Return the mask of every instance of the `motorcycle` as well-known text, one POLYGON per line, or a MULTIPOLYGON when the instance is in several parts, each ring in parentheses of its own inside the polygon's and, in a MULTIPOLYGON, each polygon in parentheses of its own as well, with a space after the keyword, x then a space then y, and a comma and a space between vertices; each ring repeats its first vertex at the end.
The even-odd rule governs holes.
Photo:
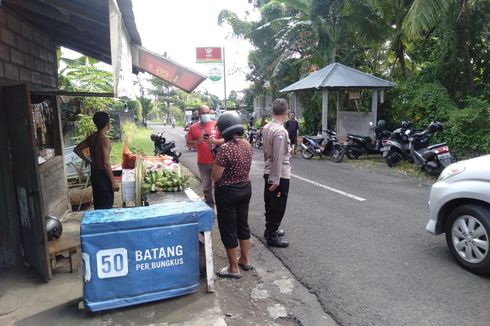
POLYGON ((193 123, 192 121, 188 121, 185 126, 184 129, 184 131, 188 131, 191 126, 193 123))
POLYGON ((401 127, 394 130, 389 138, 381 141, 383 146, 380 150, 385 161, 389 167, 393 167, 397 163, 403 160, 406 160, 413 164, 413 159, 409 147, 409 138, 412 132, 411 127, 411 122, 407 121, 403 121, 401 127))
POLYGON ((257 130, 254 126, 247 131, 246 136, 250 144, 256 148, 260 148, 263 144, 262 145, 262 140, 261 133, 257 131, 257 130))
POLYGON ((440 122, 435 121, 430 123, 429 127, 423 131, 412 135, 411 134, 409 146, 410 152, 416 165, 422 170, 433 176, 438 176, 442 171, 446 167, 452 163, 452 158, 448 147, 446 143, 442 143, 431 145, 429 143, 435 132, 442 132, 443 126, 440 122))
POLYGON ((172 157, 172 159, 175 163, 179 163, 179 158, 182 154, 181 152, 177 151, 175 143, 175 141, 172 141, 166 142, 166 138, 163 136, 163 132, 158 134, 152 134, 151 137, 150 137, 154 144, 154 154, 157 155, 167 155, 172 157))
POLYGON ((311 159, 315 155, 319 155, 321 158, 323 155, 330 156, 332 161, 337 163, 341 162, 344 156, 345 152, 343 145, 337 140, 336 132, 329 130, 322 130, 327 134, 325 138, 322 136, 303 136, 303 140, 301 144, 302 148, 302 154, 303 158, 307 159, 311 159))
MULTIPOLYGON (((371 136, 364 136, 352 134, 349 133, 347 136, 347 140, 344 145, 345 147, 345 152, 347 157, 352 160, 357 159, 362 155, 375 154, 380 154, 383 146, 382 141, 383 139, 387 139, 391 134, 390 132, 384 129, 385 124, 384 120, 380 120, 377 125, 370 128, 370 131, 374 132, 374 144, 371 136)), ((373 124, 372 122, 368 123, 372 126, 373 124)))

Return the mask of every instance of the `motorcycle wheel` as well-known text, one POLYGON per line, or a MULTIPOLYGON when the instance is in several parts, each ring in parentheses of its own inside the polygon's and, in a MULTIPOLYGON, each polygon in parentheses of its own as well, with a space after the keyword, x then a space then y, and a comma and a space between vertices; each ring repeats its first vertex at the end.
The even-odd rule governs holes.
POLYGON ((386 156, 384 157, 385 161, 389 167, 393 167, 396 163, 400 161, 400 157, 399 159, 398 156, 399 154, 394 151, 390 150, 389 150, 386 156))
POLYGON ((336 145, 335 144, 331 153, 331 159, 332 161, 337 163, 341 162, 344 156, 345 152, 343 145, 337 144, 336 145))
POLYGON ((312 158, 314 154, 308 149, 303 148, 302 153, 302 157, 306 159, 310 159, 312 158))
POLYGON ((443 169, 443 167, 439 164, 435 162, 429 162, 428 164, 423 167, 423 170, 427 172, 428 174, 432 176, 437 177, 439 176, 443 169))
POLYGON ((262 146, 261 142, 256 140, 254 141, 253 142, 253 146, 258 149, 262 146))
POLYGON ((361 154, 359 150, 352 145, 347 145, 345 148, 345 154, 349 159, 354 160, 358 159, 359 158, 361 154))

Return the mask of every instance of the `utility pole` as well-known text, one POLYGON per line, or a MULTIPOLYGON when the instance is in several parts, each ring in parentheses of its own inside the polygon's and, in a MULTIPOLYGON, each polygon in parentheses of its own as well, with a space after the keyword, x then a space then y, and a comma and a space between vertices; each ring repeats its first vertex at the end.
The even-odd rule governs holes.
POLYGON ((227 109, 227 98, 226 81, 226 66, 225 51, 225 47, 222 48, 223 56, 223 72, 224 90, 224 106, 225 112, 227 109))
POLYGON ((144 88, 140 82, 141 101, 142 102, 143 120, 143 126, 145 127, 147 126, 146 121, 146 113, 144 93, 144 88))

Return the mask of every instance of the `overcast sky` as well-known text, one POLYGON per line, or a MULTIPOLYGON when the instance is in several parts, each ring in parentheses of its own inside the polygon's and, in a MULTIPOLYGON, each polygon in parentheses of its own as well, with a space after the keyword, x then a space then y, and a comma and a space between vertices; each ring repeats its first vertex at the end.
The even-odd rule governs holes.
MULTIPOLYGON (((240 18, 251 20, 257 19, 258 14, 246 0, 133 0, 133 10, 135 15, 136 23, 144 47, 161 54, 165 52, 173 60, 195 70, 207 75, 211 67, 207 64, 196 64, 195 47, 225 47, 227 78, 227 94, 232 90, 239 91, 249 86, 244 77, 248 71, 247 58, 251 45, 246 41, 231 36, 231 28, 227 25, 220 27, 217 23, 218 14, 223 9, 229 9, 237 13, 240 18), (246 15, 247 10, 250 15, 246 15)), ((212 93, 223 99, 224 95, 223 80, 215 82, 208 79, 201 84, 200 88, 205 88, 212 93)))

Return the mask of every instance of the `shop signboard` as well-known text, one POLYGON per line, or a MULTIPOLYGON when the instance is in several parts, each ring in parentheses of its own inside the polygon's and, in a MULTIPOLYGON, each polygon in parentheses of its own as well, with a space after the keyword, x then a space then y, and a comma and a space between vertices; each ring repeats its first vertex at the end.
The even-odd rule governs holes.
POLYGON ((131 47, 131 51, 133 58, 133 64, 142 70, 152 74, 173 85, 187 92, 191 92, 201 83, 207 78, 201 74, 183 66, 169 59, 141 47, 132 45, 131 47))
POLYGON ((196 50, 196 62, 199 63, 221 63, 223 62, 222 55, 222 51, 221 47, 197 47, 196 50))

